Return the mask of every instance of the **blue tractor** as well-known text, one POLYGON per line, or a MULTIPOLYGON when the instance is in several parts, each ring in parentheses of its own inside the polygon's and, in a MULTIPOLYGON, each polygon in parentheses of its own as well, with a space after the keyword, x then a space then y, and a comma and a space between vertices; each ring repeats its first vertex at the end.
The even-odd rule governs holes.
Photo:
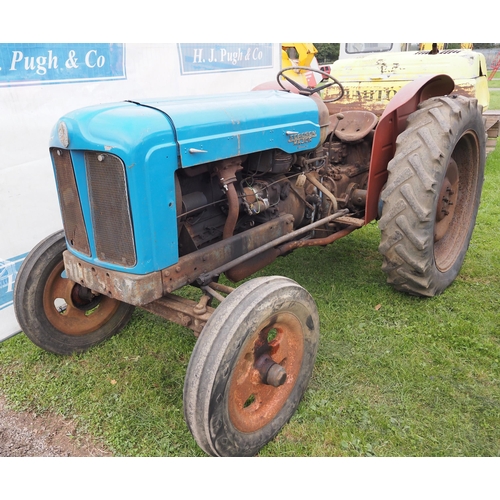
POLYGON ((64 229, 42 240, 25 259, 15 284, 15 310, 24 333, 40 348, 63 355, 82 352, 112 336, 125 326, 138 306, 191 329, 198 338, 189 363, 184 388, 184 416, 195 440, 207 454, 217 456, 253 456, 280 431, 296 410, 312 375, 320 331, 319 315, 313 298, 304 288, 287 277, 271 276, 246 279, 278 257, 304 246, 325 246, 376 219, 381 231, 380 249, 388 282, 398 290, 423 297, 442 293, 458 274, 473 231, 481 193, 485 160, 485 131, 477 100, 451 93, 455 83, 446 75, 423 77, 402 88, 380 116, 356 106, 342 104, 343 87, 332 75, 317 70, 325 79, 317 88, 308 88, 288 77, 287 68, 279 73, 277 79, 244 93, 121 102, 77 110, 62 117, 54 127, 50 147, 64 229), (187 286, 199 288, 201 298, 195 302, 173 292, 187 286), (320 93, 327 87, 337 88, 337 94, 325 102, 320 93), (223 273, 231 283, 244 283, 234 288, 218 282, 223 273))

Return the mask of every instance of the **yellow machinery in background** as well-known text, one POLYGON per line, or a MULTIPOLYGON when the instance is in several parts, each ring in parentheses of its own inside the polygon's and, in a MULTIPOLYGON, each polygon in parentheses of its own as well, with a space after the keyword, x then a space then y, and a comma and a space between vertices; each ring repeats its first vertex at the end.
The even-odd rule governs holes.
MULTIPOLYGON (((431 51, 433 47, 434 43, 420 43, 419 46, 419 50, 426 50, 431 51)), ((469 49, 467 50, 472 50, 473 48, 473 43, 461 43, 460 45, 460 49, 464 50, 469 49)), ((443 43, 436 43, 437 49, 440 51, 445 49, 447 44, 443 43)))
MULTIPOLYGON (((454 93, 476 98, 483 108, 483 114, 488 135, 487 150, 489 152, 496 147, 496 140, 500 133, 500 113, 488 111, 490 98, 486 60, 483 54, 473 51, 473 43, 460 43, 460 49, 448 48, 446 43, 353 43, 340 45, 340 59, 330 66, 332 75, 343 84, 345 92, 342 100, 327 104, 330 114, 354 109, 371 111, 380 116, 386 108, 389 102, 403 86, 420 77, 439 74, 447 74, 455 81, 454 93)), ((313 43, 282 43, 282 69, 290 67, 308 67, 320 69, 316 58, 318 52, 313 43)), ((319 84, 320 74, 298 68, 287 75, 302 85, 308 87, 314 87, 319 84)), ((333 97, 326 88, 321 94, 324 100, 333 97)))
MULTIPOLYGON (((342 83, 345 93, 342 100, 328 105, 331 114, 351 110, 368 110, 379 116, 383 113, 390 101, 401 88, 420 77, 441 74, 449 75, 455 82, 453 93, 476 98, 482 107, 486 130, 488 134, 487 151, 494 149, 500 132, 500 114, 496 111, 488 111, 490 96, 488 85, 488 74, 486 60, 483 54, 472 50, 473 43, 462 43, 460 49, 447 48, 445 43, 395 44, 388 43, 380 44, 352 44, 343 44, 340 53, 345 55, 331 66, 332 75, 342 83)), ((321 94, 324 99, 329 98, 328 89, 321 94)))
MULTIPOLYGON (((317 69, 319 68, 316 58, 317 50, 312 43, 282 43, 282 69, 290 67, 309 67, 317 69)), ((317 79, 319 74, 309 71, 297 69, 295 71, 286 73, 286 74, 304 86, 314 87, 319 83, 317 79)))
MULTIPOLYGON (((343 109, 352 108, 367 109, 379 115, 384 111, 388 103, 402 87, 422 76, 441 74, 448 74, 455 82, 454 93, 476 97, 484 110, 488 109, 490 96, 488 88, 486 59, 483 54, 469 49, 446 49, 444 43, 421 43, 418 50, 401 50, 397 51, 385 50, 388 46, 397 44, 364 44, 370 48, 359 52, 356 57, 339 59, 332 66, 332 73, 345 87, 345 96, 342 102, 343 109), (376 45, 382 46, 384 50, 377 50, 376 45), (359 57, 362 51, 363 56, 359 57)), ((357 47, 363 44, 350 44, 357 47)), ((462 44, 462 46, 470 46, 473 44, 462 44)))

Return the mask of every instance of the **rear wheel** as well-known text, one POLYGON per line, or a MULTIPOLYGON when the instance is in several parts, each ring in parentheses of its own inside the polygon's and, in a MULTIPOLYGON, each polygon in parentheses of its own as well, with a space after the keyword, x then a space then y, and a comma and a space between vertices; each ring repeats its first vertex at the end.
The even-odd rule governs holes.
POLYGON ((379 226, 381 230, 381 243, 379 249, 384 256, 383 270, 387 275, 388 282, 399 290, 422 296, 433 296, 442 292, 454 281, 462 266, 475 224, 483 182, 485 159, 485 134, 480 107, 476 100, 460 96, 435 97, 421 104, 418 110, 409 116, 407 129, 398 137, 395 156, 388 165, 389 177, 381 195, 383 206, 379 226))
POLYGON ((16 279, 14 293, 14 305, 17 319, 24 333, 37 345, 47 351, 64 355, 84 351, 110 337, 116 333, 127 324, 134 310, 134 306, 98 294, 67 279, 65 275, 62 253, 66 248, 64 232, 60 231, 44 239, 28 254, 21 267, 16 279))
POLYGON ((250 280, 233 291, 218 307, 208 321, 195 346, 188 367, 184 388, 184 414, 189 427, 198 444, 207 454, 215 456, 253 456, 280 431, 296 410, 311 377, 317 350, 319 331, 319 317, 314 301, 307 291, 291 280, 283 277, 267 277, 250 280))

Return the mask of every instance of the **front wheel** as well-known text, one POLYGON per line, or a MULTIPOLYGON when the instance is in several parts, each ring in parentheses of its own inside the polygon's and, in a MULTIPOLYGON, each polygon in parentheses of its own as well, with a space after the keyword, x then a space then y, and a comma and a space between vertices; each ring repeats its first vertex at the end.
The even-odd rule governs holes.
POLYGON ((313 370, 319 335, 319 317, 314 301, 308 292, 292 280, 281 277, 266 277, 249 280, 231 293, 217 308, 205 326, 195 346, 188 366, 184 389, 184 414, 189 428, 200 447, 208 454, 214 456, 253 456, 278 433, 295 412, 306 389, 313 370))
POLYGON ((388 166, 388 180, 381 194, 383 205, 379 226, 381 230, 381 242, 379 249, 384 257, 383 271, 387 274, 388 282, 398 290, 421 296, 433 296, 441 293, 454 281, 462 266, 475 224, 483 183, 485 160, 485 134, 481 111, 476 99, 454 95, 430 99, 420 104, 419 109, 409 116, 407 128, 397 139, 395 156, 388 166))
POLYGON ((51 235, 43 240, 28 254, 21 267, 16 279, 14 291, 14 306, 17 319, 21 328, 31 341, 43 349, 53 353, 65 355, 84 351, 112 336, 127 324, 134 310, 134 306, 98 294, 67 279, 64 272, 63 253, 66 248, 64 232, 60 231, 51 235))

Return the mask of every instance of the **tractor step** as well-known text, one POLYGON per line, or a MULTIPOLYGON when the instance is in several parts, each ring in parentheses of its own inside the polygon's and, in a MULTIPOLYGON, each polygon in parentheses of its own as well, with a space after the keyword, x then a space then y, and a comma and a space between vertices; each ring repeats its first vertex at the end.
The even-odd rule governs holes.
POLYGON ((336 219, 335 220, 336 223, 339 223, 351 226, 361 227, 365 225, 365 223, 364 219, 360 219, 352 217, 347 216, 343 216, 336 219))

